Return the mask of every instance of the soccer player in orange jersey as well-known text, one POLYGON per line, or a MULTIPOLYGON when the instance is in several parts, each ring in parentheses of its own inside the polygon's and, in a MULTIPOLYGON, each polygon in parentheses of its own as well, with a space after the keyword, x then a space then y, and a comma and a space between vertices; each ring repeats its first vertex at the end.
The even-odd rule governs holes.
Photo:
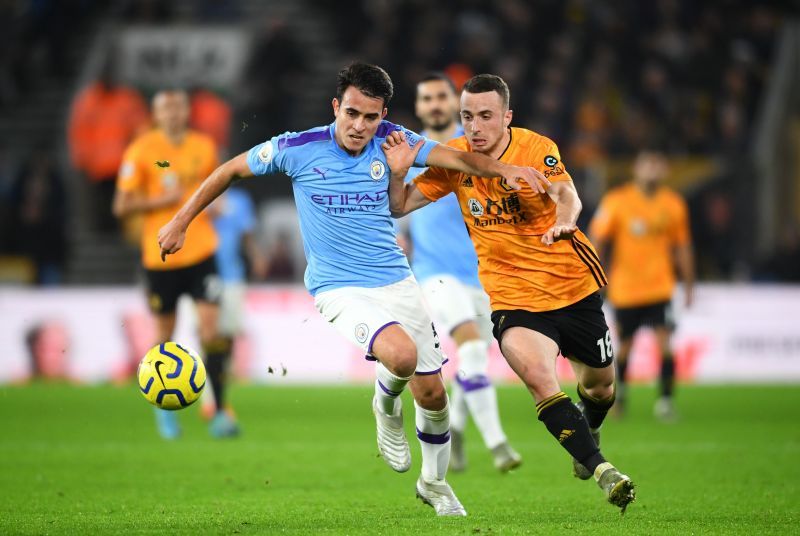
POLYGON ((693 260, 686 203, 677 193, 661 184, 669 172, 666 156, 658 150, 645 149, 639 152, 633 166, 633 181, 611 191, 605 195, 590 225, 590 233, 602 259, 608 246, 612 246, 611 266, 608 297, 614 307, 620 340, 620 347, 617 353, 618 383, 617 412, 624 410, 626 372, 633 336, 640 327, 646 326, 654 330, 662 356, 660 379, 660 396, 653 411, 657 417, 667 421, 675 416, 672 400, 675 367, 670 347, 670 336, 673 326, 671 300, 675 285, 675 272, 673 266, 677 266, 684 283, 685 306, 691 306, 694 275, 693 260))
POLYGON ((505 82, 495 75, 479 75, 466 82, 461 95, 461 117, 465 135, 448 143, 455 148, 487 155, 506 163, 536 168, 552 183, 544 194, 499 178, 484 178, 433 167, 406 185, 402 180, 414 158, 414 150, 397 134, 383 143, 391 171, 390 200, 393 215, 400 217, 454 191, 478 256, 480 281, 491 299, 494 334, 507 361, 533 394, 539 419, 573 459, 574 474, 583 480, 594 477, 610 502, 624 510, 635 498, 633 482, 605 459, 599 450, 599 429, 614 400, 614 369, 610 335, 601 307, 600 289, 607 283, 593 246, 575 224, 582 205, 556 145, 550 139, 529 130, 510 127, 509 91, 505 82), (580 401, 577 407, 561 389, 556 374, 556 362, 559 352, 570 360, 577 377, 580 401))
MULTIPOLYGON (((218 333, 218 305, 222 287, 216 273, 215 253, 217 249, 217 235, 207 212, 199 216, 180 253, 163 263, 157 241, 158 230, 168 222, 183 202, 191 196, 205 178, 217 165, 217 148, 210 137, 188 129, 189 101, 185 91, 158 91, 153 100, 153 115, 157 128, 137 138, 126 150, 118 178, 113 210, 118 218, 142 213, 144 220, 141 240, 142 258, 149 306, 157 319, 158 340, 161 344, 171 339, 175 327, 177 301, 182 294, 189 294, 195 301, 199 318, 199 332, 209 378, 212 386, 217 408, 210 430, 213 436, 224 437, 238 434, 238 426, 224 409, 224 369, 230 353, 230 342, 218 333)), ((170 439, 179 436, 176 414, 157 409, 157 421, 161 435, 170 439)))

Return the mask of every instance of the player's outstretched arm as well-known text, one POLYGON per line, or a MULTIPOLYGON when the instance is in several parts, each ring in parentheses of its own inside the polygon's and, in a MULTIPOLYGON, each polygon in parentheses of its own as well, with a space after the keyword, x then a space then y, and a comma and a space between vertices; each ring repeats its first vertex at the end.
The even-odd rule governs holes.
POLYGON ((582 209, 582 205, 572 180, 568 180, 556 182, 552 184, 546 192, 556 204, 556 219, 555 223, 541 238, 542 243, 546 245, 550 245, 559 240, 570 240, 577 231, 577 219, 582 209))
POLYGON ((206 178, 198 189, 165 226, 160 229, 158 236, 158 242, 161 249, 161 257, 163 262, 168 254, 174 254, 182 248, 188 226, 200 212, 227 189, 235 178, 244 178, 253 176, 247 162, 247 151, 220 165, 206 178))
POLYGON ((693 304, 695 275, 694 264, 694 256, 692 247, 690 243, 682 244, 675 247, 676 265, 683 283, 684 293, 684 305, 688 308, 693 304))
POLYGON ((438 145, 430 153, 426 161, 427 165, 458 171, 466 174, 489 178, 494 177, 502 177, 506 179, 507 184, 516 190, 521 189, 519 178, 529 184, 534 191, 544 194, 551 183, 543 174, 534 168, 509 165, 479 153, 463 151, 448 146, 438 145))

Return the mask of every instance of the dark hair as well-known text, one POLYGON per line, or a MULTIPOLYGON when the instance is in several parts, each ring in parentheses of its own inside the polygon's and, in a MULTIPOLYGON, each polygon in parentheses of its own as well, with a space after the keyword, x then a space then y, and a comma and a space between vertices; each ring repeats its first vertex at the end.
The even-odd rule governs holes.
POLYGON ((445 81, 455 93, 457 90, 455 85, 451 78, 448 77, 445 73, 438 71, 433 71, 426 74, 423 78, 419 80, 418 84, 434 81, 445 81))
POLYGON ((382 99, 385 107, 393 96, 393 84, 387 72, 379 66, 375 65, 358 62, 353 62, 338 73, 337 82, 337 98, 340 102, 344 93, 348 87, 353 86, 365 95, 369 97, 382 99))
POLYGON ((510 100, 510 92, 507 84, 501 77, 490 74, 479 74, 468 80, 463 87, 463 91, 470 93, 482 93, 494 91, 498 93, 502 100, 504 107, 508 108, 510 100))

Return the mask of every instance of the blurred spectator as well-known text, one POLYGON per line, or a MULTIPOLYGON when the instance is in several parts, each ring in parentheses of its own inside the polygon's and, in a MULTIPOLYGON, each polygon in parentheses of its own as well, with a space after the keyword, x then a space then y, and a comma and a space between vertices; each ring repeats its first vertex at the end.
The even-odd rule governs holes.
POLYGON ((121 19, 128 23, 136 23, 161 24, 171 22, 174 18, 173 2, 158 0, 124 0, 120 11, 121 19))
POLYGON ((232 110, 229 104, 222 98, 213 92, 199 87, 190 93, 190 127, 211 136, 217 145, 220 155, 220 161, 226 160, 230 143, 230 136, 232 117, 232 110))
POLYGON ((800 283, 800 223, 796 222, 795 223, 786 225, 779 240, 778 250, 764 261, 758 270, 757 278, 763 280, 783 282, 800 283))
POLYGON ((288 232, 284 231, 280 231, 276 236, 274 241, 270 246, 266 254, 268 265, 266 280, 274 282, 291 282, 295 281, 297 274, 297 269, 291 251, 290 236, 288 232))
POLYGON ((302 87, 300 78, 306 69, 306 59, 304 53, 287 27, 285 21, 268 17, 263 21, 258 33, 260 39, 252 48, 244 76, 247 83, 243 90, 243 99, 237 123, 242 125, 240 132, 242 140, 241 146, 253 146, 276 134, 292 128, 290 119, 296 111, 298 88, 302 87))
POLYGON ((109 54, 98 79, 79 92, 73 102, 68 128, 70 150, 73 166, 84 174, 91 186, 91 211, 96 231, 113 233, 118 224, 111 211, 116 178, 125 148, 131 140, 147 128, 149 121, 148 105, 135 89, 116 84, 112 54, 109 54))
POLYGON ((12 243, 11 250, 16 253, 29 258, 34 264, 36 269, 36 282, 41 285, 55 285, 62 282, 67 249, 66 231, 67 215, 67 198, 61 176, 56 168, 52 158, 52 150, 42 147, 35 152, 23 166, 11 190, 10 199, 12 209, 10 230, 12 243))

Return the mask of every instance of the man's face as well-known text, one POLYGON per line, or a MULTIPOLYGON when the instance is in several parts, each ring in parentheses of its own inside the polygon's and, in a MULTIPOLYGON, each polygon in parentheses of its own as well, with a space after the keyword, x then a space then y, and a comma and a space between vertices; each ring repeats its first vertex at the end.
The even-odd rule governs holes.
POLYGON ((359 154, 376 133, 377 129, 387 112, 383 99, 366 96, 354 86, 350 86, 345 91, 340 102, 335 97, 332 102, 335 118, 335 134, 337 143, 348 152, 355 155, 359 154))
POLYGON ((179 131, 185 129, 188 125, 190 113, 190 109, 188 97, 186 93, 182 91, 164 91, 157 93, 153 101, 153 116, 158 127, 168 131, 179 131))
POLYGON ((458 102, 454 91, 449 83, 443 80, 432 80, 417 84, 416 114, 422 123, 425 129, 440 131, 449 127, 453 122, 458 111, 458 102))
POLYGON ((656 152, 645 151, 640 153, 635 160, 633 169, 634 175, 634 180, 639 184, 645 187, 653 187, 657 186, 663 182, 667 175, 669 170, 667 159, 663 154, 656 152))
POLYGON ((461 96, 460 111, 462 123, 466 136, 473 151, 490 154, 494 151, 503 138, 512 118, 512 112, 504 106, 501 96, 495 91, 480 93, 471 93, 464 91, 461 96))

